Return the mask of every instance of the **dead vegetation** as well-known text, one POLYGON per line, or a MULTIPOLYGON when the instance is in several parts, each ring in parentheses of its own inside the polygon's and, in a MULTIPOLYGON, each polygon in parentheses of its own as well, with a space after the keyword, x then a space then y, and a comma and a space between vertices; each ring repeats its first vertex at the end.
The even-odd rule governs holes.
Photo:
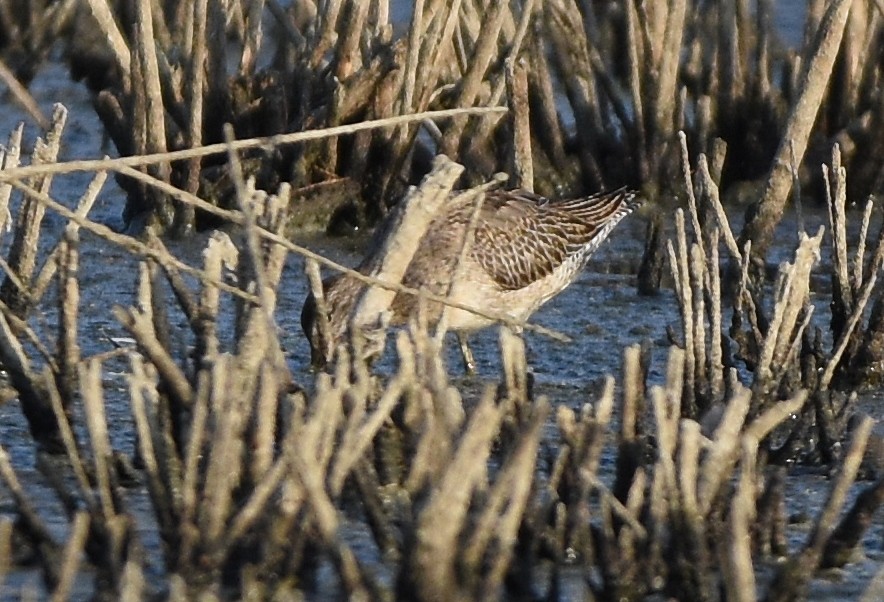
MULTIPOLYGON (((573 194, 630 183, 661 199, 680 191, 677 132, 685 131, 692 153, 711 153, 716 139, 724 140, 731 151, 719 169, 725 198, 742 197, 740 182, 767 179, 761 207, 746 234, 759 258, 787 199, 792 176, 782 167, 809 155, 811 165, 821 162, 838 141, 859 198, 878 192, 882 177, 880 72, 881 2, 808 1, 803 39, 796 49, 784 44, 774 24, 772 2, 681 0, 665 3, 512 0, 488 5, 472 0, 421 0, 408 7, 384 0, 294 1, 177 2, 90 0, 86 2, 0 2, 6 57, 26 56, 36 64, 60 38, 74 77, 87 79, 99 114, 120 155, 131 156, 185 149, 223 141, 223 123, 232 123, 237 139, 269 136, 455 107, 501 106, 506 100, 506 70, 519 64, 526 72, 523 94, 531 109, 530 135, 537 190, 544 194, 573 194)), ((444 123, 414 122, 291 146, 265 145, 243 155, 244 168, 261 189, 273 190, 286 181, 297 190, 301 228, 379 218, 426 170, 430 157, 442 152, 468 166, 463 183, 477 183, 509 167, 514 122, 499 116, 493 119, 458 118, 444 123)), ((137 169, 221 207, 234 208, 232 185, 219 154, 157 162, 137 169)), ((161 229, 179 233, 213 220, 191 206, 137 179, 117 174, 128 195, 127 218, 145 217, 161 229)), ((802 171, 802 180, 815 186, 815 171, 802 171)))
MULTIPOLYGON (((17 569, 12 552, 29 545, 48 593, 65 600, 86 563, 96 598, 290 598, 330 589, 353 599, 558 599, 564 590, 602 599, 801 599, 819 567, 845 564, 884 498, 880 471, 838 522, 872 434, 872 420, 855 414, 850 388, 879 378, 884 300, 876 280, 884 255, 881 232, 869 247, 871 202, 855 242, 847 236, 846 163, 864 179, 876 154, 856 151, 878 119, 874 47, 881 15, 842 1, 811 3, 808 32, 821 31, 800 61, 775 47, 765 1, 753 18, 746 2, 714 4, 698 12, 692 3, 497 3, 485 12, 472 2, 417 2, 409 33, 395 37, 386 2, 328 2, 322 11, 302 11, 311 3, 232 3, 223 15, 217 2, 90 2, 85 14, 106 40, 109 71, 94 81, 98 105, 123 158, 61 164, 56 159, 66 116, 61 106, 26 167, 20 167, 21 129, 14 132, 1 158, 0 217, 16 211, 0 295, 0 359, 42 455, 41 474, 64 508, 68 526, 62 537, 38 511, 12 457, 0 446, 0 474, 17 519, 0 519, 0 576, 17 569), (465 179, 476 184, 505 166, 522 186, 565 191, 629 181, 683 191, 688 211, 675 214, 676 237, 666 248, 681 316, 662 382, 648 383, 648 353, 637 346, 624 349, 619 390, 610 376, 598 396, 575 408, 529 395, 523 342, 504 328, 500 335, 502 374, 476 398, 458 391, 440 358, 441 335, 414 324, 395 335, 396 368, 377 375, 363 359, 384 344, 383 314, 409 257, 406 244, 383 259, 353 319, 352 342, 308 388, 284 360, 275 325, 276 297, 286 256, 293 251, 334 270, 343 268, 287 240, 283 230, 305 194, 291 186, 359 184, 368 210, 382 213, 406 174, 440 149, 456 155, 473 167, 465 179), (83 272, 78 252, 82 229, 124 249, 140 262, 130 305, 112 310, 135 346, 84 358, 78 338, 83 272), (753 234, 778 223, 790 191, 796 199, 814 178, 825 182, 830 227, 800 237, 792 260, 782 265, 772 283, 758 277, 766 234, 753 234), (786 467, 798 462, 835 466, 828 498, 803 546, 787 545, 786 467), (110 172, 126 181, 130 213, 150 212, 154 227, 138 240, 91 221, 87 212, 110 172), (190 229, 198 212, 240 225, 236 240, 215 233, 196 268, 167 252, 158 232, 190 229), (719 191, 728 181, 768 171, 756 224, 733 233, 719 191), (831 249, 832 304, 828 339, 815 321, 811 280, 825 248, 831 249), (96 172, 74 211, 51 198, 52 175, 76 170, 96 172), (128 404, 135 435, 134 458, 113 447, 108 408, 128 404), (145 546, 133 498, 146 489, 161 549, 145 546), (41 221, 48 210, 69 223, 55 245, 40 244, 41 221), (125 358, 126 390, 112 393, 102 380, 107 363, 125 358), (824 177, 800 175, 822 145, 832 154, 824 177), (496 106, 506 99, 512 118, 494 111, 411 113, 443 107, 496 106), (562 83, 566 105, 555 100, 553 82, 562 83), (266 30, 264 4, 280 29, 266 30), (714 54, 699 51, 714 30, 714 54), (238 76, 226 71, 233 50, 238 76)), ((413 198, 443 197, 455 184, 462 168, 441 157, 413 198)), ((396 240, 422 235, 410 224, 396 240)))
MULTIPOLYGON (((274 322, 275 300, 287 252, 306 252, 281 236, 293 192, 286 186, 269 195, 245 179, 232 140, 227 151, 243 230, 237 244, 220 232, 209 239, 198 269, 169 254, 155 235, 143 242, 108 230, 86 218, 89 204, 105 178, 100 171, 74 212, 51 199, 45 177, 27 182, 12 179, 4 191, 23 190, 14 238, 35 236, 24 217, 38 209, 58 212, 70 222, 60 242, 46 254, 26 260, 9 252, 10 274, 0 315, 0 354, 44 458, 40 471, 67 513, 67 534, 61 539, 34 506, 9 454, 0 447, 0 474, 16 510, 16 521, 0 520, 0 549, 14 550, 24 542, 35 550, 46 591, 59 600, 68 597, 84 563, 92 567, 90 589, 100 598, 282 598, 333 588, 350 599, 418 599, 556 598, 566 588, 604 599, 638 599, 653 594, 701 599, 800 599, 820 563, 843 563, 880 501, 880 476, 836 529, 847 491, 859 469, 873 420, 858 418, 825 504, 805 545, 791 550, 785 541, 784 469, 777 457, 797 415, 820 415, 816 396, 830 404, 821 384, 810 391, 784 387, 793 371, 806 303, 806 280, 820 237, 805 237, 780 281, 769 328, 759 340, 755 381, 745 387, 708 341, 720 344, 722 332, 716 249, 729 230, 687 243, 686 233, 671 247, 689 345, 671 348, 664 383, 647 383, 648 358, 637 346, 625 349, 619 394, 610 376, 598 396, 575 408, 529 397, 523 341, 504 328, 500 336, 502 375, 476 398, 463 396, 450 380, 440 352, 441 338, 414 324, 394 337, 398 364, 390 375, 376 375, 361 358, 366 345, 379 344, 376 318, 384 313, 384 297, 364 301, 351 349, 342 349, 332 373, 319 373, 309 391, 301 388, 283 357, 274 322), (131 306, 114 308, 114 315, 133 337, 134 347, 95 357, 82 357, 77 337, 82 269, 78 260, 78 227, 128 249, 141 260, 131 306), (108 408, 128 402, 135 430, 137 471, 112 441, 108 408), (39 312, 47 286, 56 293, 59 310, 54 340, 46 340, 29 329, 28 318, 39 312), (145 547, 132 500, 146 486, 161 548, 145 547), (125 356, 127 389, 121 394, 107 391, 102 377, 107 361, 125 356), (698 422, 699 410, 719 405, 721 420, 698 422), (770 577, 757 570, 773 558, 784 558, 770 577), (224 282, 225 269, 237 273, 237 287, 224 282), (615 474, 604 468, 603 457, 616 460, 615 474), (184 318, 185 331, 170 327, 184 318)), ((57 147, 65 111, 58 109, 53 134, 34 152, 49 157, 57 147)), ((440 158, 437 171, 451 173, 441 190, 452 187, 459 168, 440 158)), ((758 292, 740 289, 745 308, 762 306, 758 292)), ((414 194, 440 195, 438 173, 414 194)), ((373 278, 394 287, 383 267, 373 278)))

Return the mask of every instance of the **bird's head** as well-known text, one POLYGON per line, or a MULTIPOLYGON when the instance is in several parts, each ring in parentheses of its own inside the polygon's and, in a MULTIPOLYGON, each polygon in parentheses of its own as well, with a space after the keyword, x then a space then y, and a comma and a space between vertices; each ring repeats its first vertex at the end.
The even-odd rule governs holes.
POLYGON ((324 302, 327 315, 320 311, 313 292, 308 294, 303 305, 300 318, 302 329, 310 345, 311 351, 311 366, 316 369, 322 369, 332 361, 336 349, 345 339, 348 319, 361 290, 361 286, 358 280, 348 277, 336 276, 323 280, 324 302))
POLYGON ((315 369, 321 369, 325 367, 331 357, 331 347, 330 342, 324 342, 319 322, 320 319, 327 319, 323 316, 320 317, 315 298, 312 292, 308 294, 303 305, 300 318, 302 329, 310 345, 311 355, 311 367, 315 369))

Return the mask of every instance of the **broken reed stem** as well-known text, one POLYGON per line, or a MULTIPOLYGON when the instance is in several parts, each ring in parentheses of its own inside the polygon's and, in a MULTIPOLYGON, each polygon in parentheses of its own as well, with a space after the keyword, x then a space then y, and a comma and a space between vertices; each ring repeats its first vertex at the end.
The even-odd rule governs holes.
POLYGON ((360 54, 360 47, 364 30, 368 35, 368 29, 364 25, 370 2, 358 2, 349 4, 348 19, 338 40, 336 55, 337 78, 344 80, 360 69, 362 62, 360 54))
MULTIPOLYGON (((5 276, 5 280, 9 282, 15 287, 18 297, 23 300, 27 306, 32 306, 36 303, 31 293, 31 288, 19 277, 14 269, 7 262, 4 258, 0 257, 0 268, 5 276)), ((9 306, 5 305, 8 311, 9 306)), ((13 316, 20 319, 20 316, 13 316)))
POLYGON ((846 187, 846 170, 841 164, 841 156, 839 144, 834 144, 832 152, 832 167, 823 166, 823 175, 825 186, 830 226, 833 245, 833 271, 838 283, 837 290, 833 291, 833 295, 838 295, 841 306, 847 311, 852 307, 852 291, 849 281, 847 256, 848 252, 845 209, 847 192, 846 187))
MULTIPOLYGON (((526 71, 526 79, 524 85, 524 94, 526 114, 528 105, 527 70, 527 60, 517 58, 523 56, 522 49, 529 27, 534 21, 535 0, 524 0, 521 4, 521 13, 509 46, 508 52, 504 60, 504 76, 497 75, 487 105, 492 106, 498 105, 504 97, 504 92, 508 90, 508 77, 507 64, 516 61, 523 63, 522 69, 526 71)), ((473 133, 474 139, 485 140, 489 138, 496 124, 494 119, 488 119, 479 123, 473 133)), ((508 28, 509 23, 504 22, 503 35, 509 37, 508 28)), ((529 187, 521 186, 533 192, 533 165, 532 167, 532 181, 529 187)), ((512 14, 504 16, 508 21, 512 14)), ((533 154, 529 153, 528 157, 533 158, 533 154)), ((527 121, 523 124, 527 127, 529 125, 527 121)), ((530 134, 530 128, 525 132, 530 134)), ((511 97, 508 91, 506 96, 511 97)))
POLYGON ((247 188, 239 158, 232 146, 235 136, 231 124, 225 124, 224 131, 225 139, 228 145, 228 158, 229 172, 235 188, 237 204, 244 220, 244 224, 247 256, 250 260, 252 274, 256 281, 258 298, 268 321, 268 327, 273 328, 272 311, 273 307, 269 297, 270 293, 267 282, 257 233, 255 228, 256 222, 251 203, 254 191, 247 188))
POLYGON ((833 0, 828 7, 821 23, 814 47, 806 68, 801 75, 798 97, 787 119, 783 135, 755 213, 745 226, 740 237, 740 242, 753 241, 752 253, 755 258, 763 258, 773 238, 775 225, 780 221, 792 182, 790 157, 794 157, 795 164, 800 164, 804 157, 813 125, 829 81, 853 0, 833 0))
POLYGON ((606 440, 606 434, 614 411, 614 393, 615 383, 612 376, 607 374, 601 394, 595 404, 595 421, 598 431, 592 439, 586 452, 586 456, 583 466, 591 475, 597 474, 606 440))
MULTIPOLYGON (((692 177, 686 135, 683 130, 679 130, 678 137, 680 142, 682 171, 688 203, 688 208, 691 220, 692 228, 695 234, 695 242, 698 246, 704 259, 707 256, 703 236, 703 230, 700 224, 698 206, 694 190, 694 185, 692 177)), ((705 269, 705 262, 703 266, 705 269)))
MULTIPOLYGON (((165 461, 171 457, 166 454, 162 454, 160 440, 162 436, 153 411, 149 412, 148 408, 155 408, 157 404, 156 381, 146 375, 148 370, 139 354, 130 354, 131 369, 128 378, 130 402, 139 454, 147 475, 146 484, 153 505, 154 511, 161 533, 173 533, 175 526, 175 516, 172 492, 176 488, 168 486, 175 484, 168 482, 170 471, 170 464, 165 461)), ((188 540, 181 538, 185 545, 188 540)), ((182 525, 190 525, 182 520, 182 525)))
POLYGON ((240 58, 239 73, 244 74, 253 75, 258 58, 260 48, 263 36, 262 19, 262 14, 264 10, 264 2, 249 3, 247 8, 242 9, 245 13, 245 18, 246 22, 242 33, 243 41, 242 49, 240 58))
POLYGON ((708 290, 711 303, 710 323, 709 376, 709 403, 715 403, 721 400, 725 394, 724 377, 724 365, 722 341, 723 324, 722 318, 721 277, 719 258, 719 240, 720 230, 715 228, 710 239, 708 263, 710 268, 706 272, 709 279, 708 290))
POLYGON ((50 602, 62 602, 70 599, 71 590, 80 564, 80 557, 83 553, 89 532, 90 522, 89 515, 84 512, 77 512, 75 516, 63 551, 58 583, 50 597, 50 602))
POLYGON ((627 41, 626 45, 629 67, 628 86, 634 114, 633 122, 636 127, 632 128, 637 154, 639 181, 647 181, 650 175, 650 167, 647 152, 645 109, 642 91, 643 79, 641 65, 644 59, 645 53, 643 33, 643 24, 640 20, 635 4, 630 3, 625 4, 626 12, 626 33, 627 41))
POLYGON ((527 365, 525 345, 524 339, 507 328, 499 328, 499 347, 501 351, 503 376, 506 387, 506 397, 516 407, 529 403, 529 394, 527 378, 527 365))
POLYGON ((881 263, 880 259, 870 272, 869 278, 864 284, 847 323, 836 344, 833 352, 820 378, 819 387, 821 391, 825 391, 831 382, 837 367, 850 342, 851 337, 863 316, 877 279, 877 271, 881 263))
POLYGON ((700 511, 707 517, 723 484, 730 478, 734 464, 739 457, 741 437, 746 418, 750 409, 751 391, 746 388, 742 388, 728 400, 719 423, 711 438, 711 444, 707 450, 701 466, 698 493, 700 511))
POLYGON ((701 154, 698 159, 698 171, 700 179, 700 184, 706 194, 706 197, 714 211, 719 228, 724 237, 725 245, 733 258, 738 262, 742 262, 742 257, 736 240, 731 229, 727 215, 720 199, 719 188, 713 177, 710 173, 706 156, 701 154))
POLYGON ((485 392, 479 405, 474 411, 450 463, 438 480, 433 492, 421 514, 416 525, 417 544, 412 557, 414 586, 418 589, 418 596, 423 599, 433 599, 432 584, 453 584, 457 582, 455 575, 457 539, 465 524, 469 508, 471 493, 486 476, 485 462, 476 460, 487 458, 503 417, 504 409, 495 406, 493 388, 488 387, 485 392))
POLYGON ((513 172, 513 185, 533 193, 534 183, 533 156, 531 146, 531 132, 529 114, 529 104, 527 66, 524 60, 517 60, 511 58, 506 61, 505 68, 507 91, 513 124, 513 152, 512 156, 513 172))
MULTIPOLYGON (((206 84, 206 66, 208 54, 207 41, 208 11, 208 0, 196 0, 193 4, 190 13, 193 28, 189 46, 187 71, 190 85, 186 87, 186 102, 188 103, 187 144, 190 148, 202 146, 202 130, 204 119, 203 107, 206 84)), ((188 161, 184 178, 184 189, 192 193, 198 193, 202 161, 198 158, 193 158, 188 161)), ((194 209, 190 204, 176 210, 178 223, 176 227, 180 230, 193 223, 194 209)))
MULTIPOLYGON (((486 8, 482 24, 474 46, 468 69, 461 80, 458 87, 458 96, 453 102, 454 106, 472 106, 476 101, 482 81, 489 64, 495 56, 497 49, 498 38, 508 6, 504 1, 493 4, 486 8)), ((444 135, 441 147, 443 153, 450 154, 456 154, 457 146, 460 142, 466 125, 466 118, 456 119, 444 135)))
MULTIPOLYGON (((709 395, 709 367, 707 363, 706 321, 707 315, 705 302, 708 288, 704 283, 704 275, 706 275, 706 257, 703 253, 702 247, 699 243, 691 245, 690 260, 690 284, 694 292, 692 294, 694 305, 692 313, 694 318, 693 335, 695 340, 693 345, 694 377, 692 384, 694 404, 702 403, 698 410, 703 410, 708 403, 709 395)), ((713 325, 714 329, 719 325, 713 325)))
POLYGON ((308 282, 315 304, 317 317, 316 322, 319 326, 320 343, 321 349, 327 349, 329 345, 333 340, 329 318, 329 312, 324 293, 319 265, 315 259, 311 258, 307 258, 305 262, 305 271, 308 278, 308 282))
MULTIPOLYGON (((166 134, 164 105, 162 96, 154 26, 154 18, 151 0, 136 0, 134 8, 135 17, 134 32, 134 46, 133 55, 137 62, 139 77, 133 78, 133 92, 136 97, 143 95, 144 120, 135 120, 136 127, 143 127, 144 131, 138 133, 143 136, 144 147, 137 150, 144 152, 161 153, 166 151, 166 134)), ((159 162, 158 167, 159 173, 164 174, 163 180, 167 180, 172 168, 168 162, 159 162)))
POLYGON ((621 413, 621 438, 623 442, 630 443, 634 442, 638 436, 640 421, 642 417, 640 410, 642 406, 643 390, 644 383, 641 378, 641 349, 639 345, 632 345, 625 348, 623 352, 622 400, 621 413))
POLYGON ((14 99, 31 117, 41 129, 48 129, 51 124, 30 92, 27 87, 22 84, 13 72, 2 59, 0 62, 0 80, 4 83, 14 99))
MULTIPOLYGON (((441 155, 434 162, 433 169, 424 179, 420 186, 402 200, 402 209, 397 215, 397 220, 379 253, 380 263, 373 275, 378 280, 396 285, 400 284, 407 268, 429 224, 448 200, 453 186, 464 168, 441 155)), ((377 330, 395 295, 395 291, 378 287, 369 287, 362 295, 351 318, 351 332, 367 337, 386 336, 377 330)), ((383 347, 383 338, 371 341, 373 346, 383 347)))
MULTIPOLYGON (((21 147, 24 125, 23 121, 11 133, 8 142, 5 147, 0 148, 0 173, 7 170, 17 168, 20 164, 21 147)), ((11 224, 12 220, 9 205, 12 190, 12 186, 7 181, 0 184, 0 236, 6 233, 11 224)))
MULTIPOLYGON (((59 252, 57 244, 44 262, 43 267, 33 282, 30 291, 32 298, 37 301, 42 299, 55 274, 58 264, 57 259, 59 252)), ((97 198, 98 194, 103 187, 107 177, 107 172, 103 171, 96 173, 78 202, 76 207, 75 214, 86 219, 97 198)), ((77 222, 69 222, 66 227, 66 237, 69 230, 71 236, 77 236, 80 226, 77 222)))
POLYGON ((688 256, 690 248, 685 230, 684 212, 680 209, 676 209, 676 236, 677 250, 673 248, 671 241, 667 242, 671 268, 675 286, 676 294, 681 312, 684 332, 684 376, 688 385, 684 390, 686 407, 693 413, 695 401, 694 383, 696 382, 696 328, 694 293, 691 282, 691 271, 688 256))
POLYGON ((2 586, 9 571, 12 557, 12 541, 14 530, 13 522, 6 517, 0 520, 0 586, 2 586))
POLYGON ((306 499, 313 512, 313 519, 323 541, 331 553, 348 596, 360 600, 369 600, 368 593, 360 566, 351 549, 339 539, 339 524, 337 512, 324 487, 322 467, 311 463, 303 444, 294 447, 293 466, 303 487, 306 499))
MULTIPOLYGON (((180 558, 189 559, 197 542, 198 532, 191 527, 195 524, 200 498, 199 486, 203 478, 202 467, 204 445, 208 435, 207 431, 209 418, 210 373, 206 368, 197 375, 197 395, 192 412, 190 436, 185 444, 182 468, 179 522, 177 528, 181 544, 180 558)), ((139 429, 147 425, 142 408, 142 424, 139 429)), ((171 506, 161 499, 161 508, 171 506)), ((157 486, 156 493, 163 493, 162 489, 157 486)), ((141 403, 143 409, 143 399, 141 403)))
POLYGON ((868 231, 874 204, 873 200, 869 199, 865 205, 857 247, 853 265, 853 274, 852 287, 856 289, 862 286, 863 281, 864 263, 865 249, 868 238, 868 231))
MULTIPOLYGON (((196 302, 193 298, 189 287, 179 271, 173 266, 166 263, 158 266, 163 272, 181 311, 188 322, 193 323, 197 318, 198 311, 196 302)), ((144 236, 149 246, 166 255, 171 254, 161 239, 152 227, 147 227, 144 236)), ((220 268, 216 279, 221 279, 220 268)), ((217 234, 217 230, 210 239, 210 240, 217 234)), ((207 276, 209 271, 205 269, 207 276)))
POLYGON ((131 57, 129 49, 122 34, 119 29, 109 3, 105 0, 87 0, 96 23, 103 34, 110 47, 111 52, 123 74, 124 85, 128 85, 131 72, 131 57))
POLYGON ((58 261, 60 265, 59 276, 59 293, 58 297, 60 313, 58 344, 58 374, 57 382, 64 404, 70 404, 74 398, 77 386, 77 370, 81 357, 78 341, 78 317, 80 293, 77 279, 79 260, 78 237, 74 230, 66 229, 65 236, 59 248, 58 261))
POLYGON ((201 506, 197 523, 203 532, 203 537, 212 547, 220 541, 232 509, 234 492, 243 473, 243 449, 245 442, 243 437, 251 398, 251 384, 237 368, 232 357, 221 355, 212 367, 212 392, 210 396, 210 407, 217 423, 214 427, 212 443, 206 453, 205 481, 203 488, 204 502, 201 506))
POLYGON ((42 566, 44 579, 47 584, 49 590, 54 589, 59 579, 59 556, 62 548, 55 542, 48 529, 32 505, 13 468, 9 454, 4 447, 0 444, 0 477, 5 483, 15 503, 18 516, 18 527, 37 550, 37 557, 42 566))
POLYGON ((647 529, 639 520, 637 511, 640 507, 640 503, 644 482, 644 471, 640 469, 636 471, 634 484, 630 491, 627 503, 629 505, 624 505, 611 491, 605 483, 587 469, 581 468, 580 475, 610 506, 611 510, 616 517, 620 519, 628 526, 633 538, 643 542, 648 536, 647 529))
POLYGON ((800 245, 796 250, 794 262, 781 274, 781 284, 775 295, 774 313, 759 356, 755 379, 756 385, 769 390, 776 385, 780 377, 790 368, 784 362, 796 339, 801 339, 802 327, 795 328, 799 314, 807 305, 811 269, 819 258, 819 250, 823 234, 822 226, 816 236, 810 237, 802 233, 800 245))
MULTIPOLYGON (((32 195, 26 195, 16 216, 13 240, 8 255, 8 263, 20 281, 27 286, 23 290, 7 278, 0 287, 0 296, 16 316, 24 318, 29 308, 27 285, 30 285, 35 267, 39 245, 40 231, 46 208, 43 203, 32 195)), ((47 130, 44 138, 37 138, 31 158, 32 165, 51 164, 56 162, 60 147, 62 132, 66 123, 67 111, 62 104, 56 104, 54 108, 51 129, 47 130)), ((47 195, 51 187, 52 174, 34 175, 28 183, 28 188, 34 189, 39 195, 47 195)))
POLYGON ((166 348, 158 338, 154 328, 152 318, 144 312, 133 308, 127 310, 118 306, 113 308, 113 315, 135 339, 141 351, 156 367, 169 389, 168 394, 173 395, 182 408, 192 405, 194 395, 192 386, 189 380, 166 348))
POLYGON ((687 4, 687 0, 675 0, 668 8, 668 13, 665 22, 665 34, 659 40, 661 55, 658 62, 659 67, 657 83, 657 93, 653 96, 658 100, 656 104, 656 130, 664 141, 674 129, 674 119, 677 114, 675 100, 677 96, 678 76, 687 4))
POLYGON ((744 437, 750 437, 760 442, 775 428, 791 415, 796 414, 801 410, 808 398, 808 392, 805 390, 800 390, 787 400, 780 401, 764 410, 762 414, 753 420, 746 429, 744 433, 744 437))
POLYGON ((101 382, 101 364, 95 361, 90 361, 81 367, 80 380, 85 414, 92 451, 92 456, 97 484, 99 505, 104 521, 109 525, 116 514, 113 497, 110 472, 112 465, 112 454, 104 409, 104 401, 101 382))
MULTIPOLYGON (((230 519, 227 529, 217 547, 222 551, 227 552, 254 526, 266 509, 273 496, 279 491, 280 486, 284 479, 288 478, 291 467, 290 459, 286 453, 277 458, 269 466, 251 492, 247 500, 230 519)), ((294 445, 294 441, 289 437, 287 448, 294 445)), ((289 434, 294 433, 293 429, 289 434)))
MULTIPOLYGON (((196 336, 195 347, 195 357, 209 361, 220 353, 220 345, 217 334, 218 326, 217 321, 220 304, 220 290, 212 286, 202 286, 195 318, 194 331, 196 336)), ((219 281, 223 279, 223 272, 225 268, 235 270, 238 260, 238 250, 228 235, 217 231, 212 233, 203 252, 204 270, 208 280, 219 281)))
MULTIPOLYGON (((414 6, 411 18, 403 81, 400 91, 398 114, 405 114, 414 110, 413 101, 415 94, 415 88, 417 68, 419 58, 425 0, 416 0, 414 6)), ((401 138, 407 137, 407 130, 403 128, 401 132, 401 138)))
POLYGON ((736 493, 730 506, 728 521, 728 534, 718 543, 719 555, 723 557, 722 573, 727 599, 739 602, 754 602, 756 598, 756 583, 752 559, 750 527, 756 516, 756 478, 758 441, 744 436, 740 441, 741 461, 736 493))
POLYGON ((317 12, 320 17, 320 22, 313 32, 314 36, 311 41, 314 49, 310 63, 311 67, 318 68, 320 62, 324 57, 324 55, 332 45, 335 38, 337 37, 335 31, 342 4, 342 0, 329 0, 324 10, 317 12))
POLYGON ((406 370, 400 370, 386 386, 380 398, 371 412, 358 426, 347 430, 343 435, 337 456, 328 477, 329 488, 333 495, 339 495, 343 487, 346 477, 350 475, 356 465, 372 444, 380 430, 400 401, 401 396, 409 389, 414 386, 414 371, 406 366, 406 370))
POLYGON ((849 487, 853 484, 856 474, 862 461, 866 446, 874 424, 874 420, 866 415, 852 433, 850 446, 845 456, 841 468, 837 472, 836 483, 830 490, 829 497, 808 539, 804 553, 812 553, 817 560, 830 536, 835 526, 836 519, 844 504, 849 487))
MULTIPOLYGON (((61 440, 64 446, 73 473, 80 488, 80 492, 90 511, 97 512, 99 509, 93 489, 87 476, 82 457, 68 417, 63 406, 61 398, 57 390, 49 388, 49 398, 53 413, 57 422, 61 440)), ((43 373, 45 378, 51 378, 51 373, 48 367, 44 367, 43 373)))
POLYGON ((478 522, 479 527, 474 530, 474 538, 463 548, 467 566, 479 568, 481 559, 485 557, 493 539, 497 540, 499 547, 492 556, 492 565, 487 574, 484 585, 484 599, 490 599, 499 589, 509 565, 519 530, 532 488, 534 467, 541 440, 541 433, 550 409, 549 403, 542 398, 533 409, 531 420, 521 435, 518 446, 497 475, 484 511, 478 522))
POLYGON ((860 465, 873 424, 873 420, 866 416, 854 431, 851 444, 841 467, 836 473, 836 482, 829 492, 829 496, 802 550, 782 565, 775 575, 768 594, 769 600, 799 599, 805 596, 809 581, 819 566, 825 544, 829 539, 834 529, 837 516, 844 504, 849 488, 853 483, 860 465))

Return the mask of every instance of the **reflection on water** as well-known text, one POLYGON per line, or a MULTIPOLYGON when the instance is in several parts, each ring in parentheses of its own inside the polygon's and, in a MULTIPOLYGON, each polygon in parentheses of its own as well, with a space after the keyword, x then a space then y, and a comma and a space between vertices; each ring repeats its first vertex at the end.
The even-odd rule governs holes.
POLYGON ((771 2, 773 7, 773 18, 776 32, 781 36, 783 42, 790 47, 795 48, 799 47, 802 43, 804 27, 804 22, 807 5, 807 0, 778 0, 771 2))

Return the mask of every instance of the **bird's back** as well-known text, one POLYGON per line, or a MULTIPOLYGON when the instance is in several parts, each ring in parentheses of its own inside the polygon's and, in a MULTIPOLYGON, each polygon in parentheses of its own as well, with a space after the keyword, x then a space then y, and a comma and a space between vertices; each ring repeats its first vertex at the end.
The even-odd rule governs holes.
MULTIPOLYGON (((472 241, 462 267, 457 273, 459 287, 451 286, 475 206, 476 199, 456 201, 444 209, 431 223, 403 279, 404 285, 444 297, 452 287, 457 302, 523 319, 543 303, 566 287, 585 265, 586 261, 619 221, 641 204, 634 192, 622 189, 582 198, 556 201, 525 191, 492 191, 485 194, 472 241)), ((394 322, 404 322, 416 310, 416 301, 413 295, 398 294, 393 304, 394 322)), ((429 319, 434 322, 442 308, 437 304, 429 304, 429 319)), ((451 327, 458 329, 458 322, 454 320, 451 327)))

